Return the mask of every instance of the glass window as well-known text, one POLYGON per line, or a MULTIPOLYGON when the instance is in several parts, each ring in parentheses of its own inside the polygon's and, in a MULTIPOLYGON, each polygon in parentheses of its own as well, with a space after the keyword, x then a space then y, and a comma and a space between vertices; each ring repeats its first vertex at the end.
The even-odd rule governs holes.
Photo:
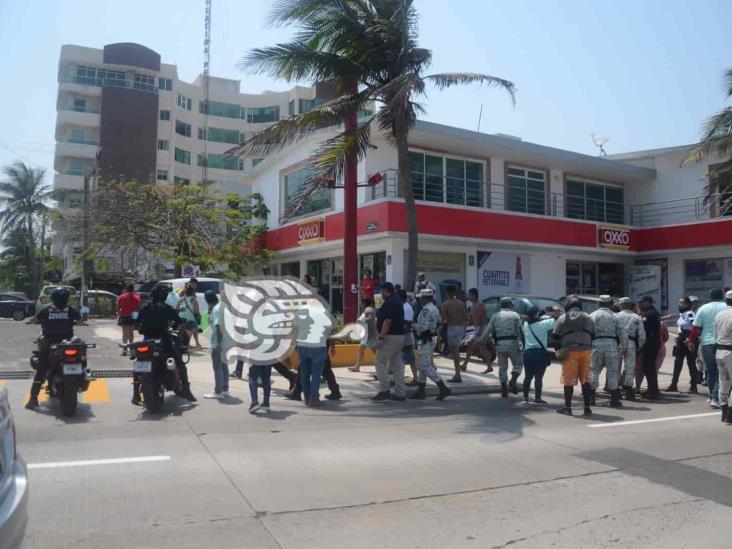
POLYGON ((82 160, 75 159, 71 159, 68 164, 69 166, 68 173, 71 175, 83 175, 84 171, 84 165, 82 160))
POLYGON ((156 179, 160 181, 167 181, 168 179, 168 170, 164 169, 157 169, 156 179))
POLYGON ((175 126, 175 130, 177 134, 184 136, 191 137, 191 125, 180 121, 176 119, 175 126))
POLYGON ((566 186, 565 209, 565 216, 570 218, 621 224, 625 222, 624 207, 624 189, 620 187, 576 180, 568 180, 566 186))
POLYGON ((174 183, 177 184, 186 185, 190 183, 190 179, 186 178, 183 178, 176 176, 174 178, 174 183))
POLYGON ((214 142, 228 143, 237 144, 244 141, 244 133, 240 132, 237 130, 229 130, 210 127, 206 129, 202 128, 198 128, 198 139, 214 142))
POLYGON ((515 167, 508 167, 508 194, 505 206, 507 210, 542 215, 546 215, 546 176, 544 172, 515 167))
POLYGON ((315 107, 323 103, 323 98, 316 98, 312 99, 299 99, 299 114, 305 113, 311 110, 315 107))
POLYGON ((311 194, 303 204, 303 195, 308 189, 310 185, 308 181, 309 169, 305 168, 289 174, 284 177, 284 212, 291 212, 298 208, 294 215, 299 216, 331 208, 331 190, 327 188, 322 188, 317 190, 311 194))
POLYGON ((443 177, 444 173, 443 158, 438 156, 425 155, 425 200, 439 202, 443 202, 443 177))
POLYGON ((273 107, 246 108, 246 120, 250 123, 257 123, 276 122, 279 118, 279 106, 273 107))
POLYGON ((86 100, 84 99, 74 99, 73 104, 73 110, 79 112, 85 112, 86 110, 86 100))
POLYGON ((141 90, 155 92, 155 77, 141 74, 135 74, 133 88, 141 90))
POLYGON ((484 201, 483 196, 484 188, 483 163, 465 161, 466 198, 466 205, 477 207, 484 207, 484 201))
POLYGON ((462 159, 430 155, 414 151, 409 151, 411 180, 415 195, 415 199, 480 207, 484 205, 483 196, 484 183, 483 178, 483 164, 462 159))
POLYGON ((416 200, 424 200, 425 193, 424 184, 424 154, 410 151, 409 155, 411 179, 415 197, 416 200))
POLYGON ((170 111, 168 110, 160 110, 160 120, 170 121, 170 111))
MULTIPOLYGON (((215 116, 240 119, 242 115, 243 108, 239 105, 214 101, 208 101, 208 115, 215 116)), ((199 112, 204 113, 206 112, 205 105, 203 101, 199 101, 199 112)))
POLYGON ((158 89, 162 90, 171 91, 172 89, 172 79, 160 77, 158 80, 158 89))
POLYGON ((252 161, 252 167, 254 167, 264 161, 264 158, 254 158, 252 161))
POLYGON ((175 148, 174 157, 176 161, 186 164, 190 164, 190 152, 179 148, 175 148))
POLYGON ((288 113, 290 117, 295 115, 295 101, 293 100, 291 100, 288 105, 288 113))
POLYGON ((178 94, 177 97, 177 106, 178 106, 183 109, 188 110, 190 111, 192 102, 191 99, 180 94, 178 94))
POLYGON ((160 139, 158 141, 158 149, 161 150, 169 150, 169 141, 160 139))
POLYGON ((445 161, 446 176, 445 187, 445 202, 455 204, 465 204, 465 161, 451 158, 447 158, 445 161))
POLYGON ((208 159, 207 166, 210 168, 239 171, 244 170, 243 160, 237 157, 220 154, 215 154, 209 153, 208 155, 198 154, 197 157, 197 166, 203 166, 206 158, 208 159))

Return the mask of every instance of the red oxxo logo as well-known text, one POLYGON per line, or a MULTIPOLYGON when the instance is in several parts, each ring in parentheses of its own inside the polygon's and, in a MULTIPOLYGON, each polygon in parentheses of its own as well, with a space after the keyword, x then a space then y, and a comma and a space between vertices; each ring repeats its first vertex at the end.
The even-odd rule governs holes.
POLYGON ((301 243, 307 241, 323 238, 323 220, 313 220, 311 221, 305 222, 298 225, 298 242, 301 243))
POLYGON ((631 235, 629 229, 614 227, 599 227, 598 232, 599 247, 606 247, 628 249, 630 248, 631 235))

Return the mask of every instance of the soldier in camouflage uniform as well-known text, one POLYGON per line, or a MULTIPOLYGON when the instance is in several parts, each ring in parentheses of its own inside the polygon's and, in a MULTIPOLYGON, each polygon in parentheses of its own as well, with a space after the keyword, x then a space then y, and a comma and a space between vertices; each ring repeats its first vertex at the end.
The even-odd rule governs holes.
POLYGON ((625 352, 621 357, 625 370, 624 369, 624 376, 620 378, 622 382, 622 387, 626 400, 635 401, 635 395, 633 389, 635 378, 636 363, 638 351, 644 345, 646 337, 642 319, 635 311, 635 303, 628 297, 622 297, 618 303, 621 309, 618 315, 618 320, 626 335, 628 342, 625 352))
POLYGON ((438 328, 442 322, 439 311, 433 301, 434 290, 428 288, 420 290, 419 297, 422 307, 416 321, 412 326, 418 346, 419 354, 419 381, 417 391, 408 398, 412 399, 421 400, 425 399, 426 379, 430 379, 437 384, 439 391, 438 400, 444 400, 452 391, 448 388, 435 368, 432 358, 436 342, 435 338, 438 328))
POLYGON ((611 395, 610 407, 622 407, 618 382, 621 353, 624 353, 627 346, 627 336, 616 314, 610 308, 612 304, 612 298, 608 295, 601 295, 598 309, 590 315, 595 325, 595 334, 592 342, 591 361, 591 381, 592 385, 591 400, 591 405, 595 404, 595 393, 599 385, 600 374, 602 370, 606 368, 606 376, 611 395))
POLYGON ((513 394, 518 394, 517 380, 523 368, 523 358, 522 351, 525 341, 521 318, 518 313, 512 310, 512 297, 503 297, 500 301, 501 310, 492 316, 485 332, 485 338, 489 337, 493 339, 497 354, 497 363, 499 367, 499 377, 501 384, 501 393, 504 398, 508 396, 509 387, 513 394), (507 374, 509 357, 512 364, 511 379, 509 383, 507 374))

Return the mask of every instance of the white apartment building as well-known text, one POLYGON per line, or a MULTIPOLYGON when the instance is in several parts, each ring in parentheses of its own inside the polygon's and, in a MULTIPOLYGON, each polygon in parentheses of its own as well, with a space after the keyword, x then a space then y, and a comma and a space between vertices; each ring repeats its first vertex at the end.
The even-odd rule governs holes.
MULTIPOLYGON (((216 182, 223 192, 246 193, 248 189, 241 184, 247 173, 263 159, 240 159, 224 157, 222 153, 254 133, 283 118, 308 110, 321 100, 315 87, 296 87, 284 92, 267 91, 260 94, 240 93, 240 80, 210 77, 208 129, 204 125, 205 112, 203 79, 201 75, 192 83, 180 81, 176 65, 161 63, 159 54, 141 45, 130 43, 105 45, 102 49, 70 45, 62 45, 58 71, 58 82, 54 189, 60 192, 60 208, 76 208, 81 205, 84 176, 95 171, 103 177, 120 177, 185 182, 202 180, 204 154, 208 157, 207 180, 216 182)), ((53 253, 64 256, 65 280, 73 276, 75 243, 65 241, 62 234, 56 236, 53 253)), ((113 261, 109 269, 114 272, 116 266, 113 261)))

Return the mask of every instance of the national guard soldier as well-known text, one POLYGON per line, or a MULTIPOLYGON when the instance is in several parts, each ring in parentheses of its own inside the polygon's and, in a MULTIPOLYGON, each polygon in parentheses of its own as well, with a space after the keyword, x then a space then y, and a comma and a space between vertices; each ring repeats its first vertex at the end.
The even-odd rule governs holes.
POLYGON ((522 351, 525 341, 521 318, 518 313, 512 310, 512 297, 503 297, 500 301, 501 310, 492 316, 489 322, 485 337, 491 337, 495 345, 497 356, 497 363, 499 367, 499 377, 501 384, 501 394, 505 399, 508 395, 509 386, 513 394, 518 394, 517 380, 523 368, 523 360, 522 351), (512 364, 511 380, 509 383, 507 374, 509 357, 512 364))
POLYGON ((621 377, 622 386, 626 400, 635 401, 635 395, 633 389, 635 378, 636 363, 638 351, 644 345, 646 337, 642 319, 635 311, 635 303, 628 297, 621 297, 618 303, 621 309, 618 315, 618 320, 626 335, 628 342, 625 351, 621 357, 624 368, 624 373, 621 377))
POLYGON ((442 322, 439 311, 433 301, 434 289, 426 288, 419 291, 419 297, 422 307, 413 328, 417 340, 419 355, 419 382, 417 391, 409 399, 421 400, 425 399, 426 379, 430 379, 437 384, 439 391, 438 400, 443 400, 452 392, 446 385, 434 366, 432 358, 436 343, 437 330, 442 322))
POLYGON ((627 336, 616 314, 609 308, 613 305, 612 297, 608 295, 601 295, 599 299, 599 308, 590 315, 595 325, 595 334, 592 341, 591 362, 591 381, 592 385, 591 400, 591 405, 595 404, 595 393, 599 385, 600 374, 602 370, 606 368, 606 376, 611 395, 610 406, 616 408, 622 406, 618 384, 620 357, 627 347, 627 336))

